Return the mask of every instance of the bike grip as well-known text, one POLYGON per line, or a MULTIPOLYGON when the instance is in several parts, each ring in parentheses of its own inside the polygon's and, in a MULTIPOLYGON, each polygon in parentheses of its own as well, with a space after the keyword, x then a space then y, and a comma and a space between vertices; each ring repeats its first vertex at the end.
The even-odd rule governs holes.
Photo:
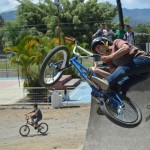
POLYGON ((92 58, 93 57, 98 58, 101 58, 101 55, 97 54, 93 54, 92 58))
POLYGON ((65 37, 65 40, 69 41, 73 43, 75 43, 75 40, 68 37, 65 37))

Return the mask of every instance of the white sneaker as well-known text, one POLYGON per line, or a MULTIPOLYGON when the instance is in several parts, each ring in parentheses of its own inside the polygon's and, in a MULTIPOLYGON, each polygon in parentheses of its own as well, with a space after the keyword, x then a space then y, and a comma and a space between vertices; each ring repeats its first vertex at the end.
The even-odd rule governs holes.
POLYGON ((91 76, 93 82, 94 82, 100 86, 102 90, 108 90, 109 88, 109 82, 107 80, 98 78, 98 77, 91 76))

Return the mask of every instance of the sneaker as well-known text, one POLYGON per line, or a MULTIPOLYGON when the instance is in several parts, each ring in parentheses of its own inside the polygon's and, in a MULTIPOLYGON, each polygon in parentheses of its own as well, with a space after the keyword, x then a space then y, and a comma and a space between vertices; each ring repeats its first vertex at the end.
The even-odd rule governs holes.
POLYGON ((109 88, 109 82, 107 80, 96 77, 92 76, 91 78, 93 82, 94 81, 97 85, 98 84, 102 90, 108 90, 109 88))

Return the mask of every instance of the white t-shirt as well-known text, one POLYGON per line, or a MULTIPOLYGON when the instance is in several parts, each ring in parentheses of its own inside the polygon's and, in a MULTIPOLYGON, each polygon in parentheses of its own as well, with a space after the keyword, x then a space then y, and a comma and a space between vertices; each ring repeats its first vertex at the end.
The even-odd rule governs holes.
POLYGON ((130 44, 134 44, 134 33, 132 32, 127 32, 124 34, 124 38, 122 38, 130 44))
POLYGON ((110 41, 112 41, 112 37, 114 33, 113 32, 112 30, 106 31, 108 30, 103 30, 104 36, 110 41))

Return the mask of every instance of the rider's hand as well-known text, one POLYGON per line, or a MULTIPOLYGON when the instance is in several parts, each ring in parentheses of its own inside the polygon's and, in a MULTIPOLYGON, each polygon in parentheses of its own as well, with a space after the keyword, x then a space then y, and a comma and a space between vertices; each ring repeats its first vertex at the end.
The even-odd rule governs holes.
POLYGON ((110 61, 110 59, 109 55, 107 56, 101 56, 101 61, 103 61, 105 63, 109 61, 110 61))
POLYGON ((96 62, 94 62, 94 67, 90 67, 94 73, 95 71, 96 73, 97 66, 96 62))

